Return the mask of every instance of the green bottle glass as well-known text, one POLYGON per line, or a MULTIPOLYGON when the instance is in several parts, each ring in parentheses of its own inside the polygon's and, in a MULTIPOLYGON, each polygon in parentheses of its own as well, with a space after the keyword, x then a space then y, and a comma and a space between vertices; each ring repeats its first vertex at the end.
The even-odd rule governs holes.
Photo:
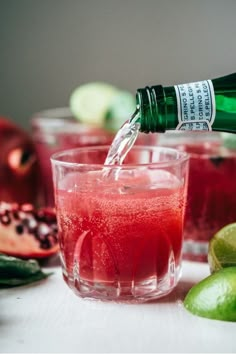
POLYGON ((196 130, 233 132, 236 133, 236 73, 211 80, 208 80, 185 84, 166 87, 160 85, 156 86, 142 88, 137 90, 136 99, 138 115, 137 121, 140 123, 140 131, 148 133, 151 132, 164 132, 167 130, 196 130))

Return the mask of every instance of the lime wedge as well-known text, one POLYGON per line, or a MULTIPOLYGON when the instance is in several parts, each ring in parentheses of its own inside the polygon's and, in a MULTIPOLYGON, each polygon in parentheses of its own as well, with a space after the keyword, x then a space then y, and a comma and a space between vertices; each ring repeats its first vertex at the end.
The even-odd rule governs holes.
POLYGON ((185 308, 193 314, 203 317, 220 320, 227 321, 236 321, 236 267, 228 267, 230 268, 225 268, 209 276, 191 288, 184 300, 184 304, 185 308))
POLYGON ((75 90, 72 94, 70 98, 70 107, 72 112, 77 119, 84 123, 92 125, 98 127, 103 127, 106 115, 111 102, 114 97, 119 90, 115 87, 106 83, 100 82, 95 82, 82 85, 75 90))
POLYGON ((236 223, 233 223, 226 226, 219 230, 211 240, 209 244, 208 257, 208 261, 210 268, 211 272, 214 272, 223 268, 227 267, 236 266, 236 223))
POLYGON ((126 91, 119 91, 113 98, 111 102, 106 115, 105 128, 108 130, 112 131, 116 131, 122 126, 125 121, 129 119, 134 112, 136 108, 136 102, 135 98, 130 92, 126 91))

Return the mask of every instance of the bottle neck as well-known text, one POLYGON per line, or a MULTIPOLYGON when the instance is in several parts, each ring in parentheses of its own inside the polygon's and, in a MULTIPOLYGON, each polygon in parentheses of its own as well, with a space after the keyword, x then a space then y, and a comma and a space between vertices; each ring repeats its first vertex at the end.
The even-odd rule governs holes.
POLYGON ((157 86, 147 87, 137 90, 136 99, 137 107, 139 111, 139 115, 140 131, 146 133, 153 132, 165 132, 166 128, 165 95, 164 91, 163 86, 159 85, 157 86))
POLYGON ((139 114, 140 131, 145 133, 154 132, 164 132, 167 130, 176 130, 219 131, 232 132, 236 133, 236 73, 219 78, 166 87, 160 85, 138 89, 136 96, 136 101, 139 114))

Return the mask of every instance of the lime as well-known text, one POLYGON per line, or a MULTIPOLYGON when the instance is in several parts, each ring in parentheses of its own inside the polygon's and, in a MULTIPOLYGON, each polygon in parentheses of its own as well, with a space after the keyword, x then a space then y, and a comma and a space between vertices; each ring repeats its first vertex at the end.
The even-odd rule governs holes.
POLYGON ((84 123, 92 125, 98 127, 103 127, 106 115, 111 102, 113 98, 119 90, 115 87, 106 83, 100 82, 94 82, 82 85, 76 89, 72 94, 70 98, 70 107, 72 112, 77 119, 84 123))
POLYGON ((230 267, 228 268, 224 268, 218 271, 204 279, 200 282, 191 288, 186 297, 184 301, 184 305, 186 309, 195 315, 212 319, 227 321, 236 321, 236 267, 230 267))
POLYGON ((232 266, 236 266, 236 223, 233 223, 226 226, 219 230, 211 240, 209 244, 208 257, 208 261, 210 268, 211 272, 214 272, 223 268, 232 266))
POLYGON ((223 140, 223 145, 227 148, 232 150, 236 150, 236 134, 230 133, 221 133, 221 136, 223 140))
POLYGON ((111 102, 106 115, 105 128, 112 131, 117 131, 125 121, 129 119, 134 112, 136 108, 136 103, 135 98, 130 92, 126 91, 119 91, 113 98, 111 102))

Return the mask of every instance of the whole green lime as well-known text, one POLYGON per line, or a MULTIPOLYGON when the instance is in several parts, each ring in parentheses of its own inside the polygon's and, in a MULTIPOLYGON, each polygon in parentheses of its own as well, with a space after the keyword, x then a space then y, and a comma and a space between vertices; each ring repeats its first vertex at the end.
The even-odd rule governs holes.
POLYGON ((236 267, 228 267, 220 270, 209 276, 191 288, 186 297, 184 303, 185 308, 193 314, 211 319, 223 320, 224 321, 236 321, 236 267))

